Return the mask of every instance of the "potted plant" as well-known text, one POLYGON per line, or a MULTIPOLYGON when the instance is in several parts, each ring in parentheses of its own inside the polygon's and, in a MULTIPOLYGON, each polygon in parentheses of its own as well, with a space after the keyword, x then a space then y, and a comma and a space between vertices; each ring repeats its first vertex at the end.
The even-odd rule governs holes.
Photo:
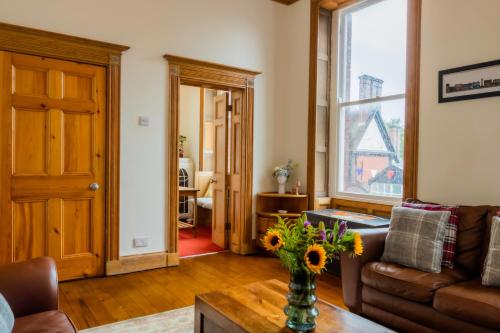
POLYGON ((298 332, 306 332, 315 329, 315 318, 320 314, 315 306, 316 298, 316 287, 315 280, 316 276, 326 270, 326 266, 339 252, 348 252, 354 255, 361 255, 363 251, 363 246, 360 234, 348 229, 345 221, 337 221, 332 229, 327 229, 322 221, 317 227, 311 225, 305 214, 294 222, 277 216, 278 222, 274 227, 269 228, 262 241, 266 250, 273 252, 280 260, 283 265, 290 273, 288 304, 283 311, 287 314, 286 326, 298 332))
POLYGON ((294 168, 298 166, 298 164, 293 162, 292 160, 288 160, 287 164, 285 165, 276 166, 273 171, 273 175, 276 179, 279 185, 278 189, 278 193, 283 194, 286 192, 285 189, 285 185, 288 180, 289 176, 293 173, 294 168))

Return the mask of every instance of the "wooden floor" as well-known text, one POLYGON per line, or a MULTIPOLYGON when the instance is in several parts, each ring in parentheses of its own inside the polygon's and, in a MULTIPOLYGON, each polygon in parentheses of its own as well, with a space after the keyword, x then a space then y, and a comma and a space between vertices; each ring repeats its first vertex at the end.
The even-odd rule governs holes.
MULTIPOLYGON (((182 259, 179 267, 174 267, 108 277, 60 283, 60 308, 67 313, 79 329, 87 328, 182 307, 193 305, 195 295, 206 292, 273 278, 288 282, 289 276, 287 271, 282 267, 277 259, 263 256, 240 256, 228 252, 193 258, 182 259)), ((339 279, 326 273, 320 276, 318 280, 318 296, 326 301, 343 307, 342 296, 339 279)))

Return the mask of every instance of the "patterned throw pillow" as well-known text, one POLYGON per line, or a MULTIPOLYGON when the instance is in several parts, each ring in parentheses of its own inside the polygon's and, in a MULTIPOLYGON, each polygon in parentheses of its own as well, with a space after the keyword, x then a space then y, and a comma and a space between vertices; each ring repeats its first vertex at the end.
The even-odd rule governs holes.
POLYGON ((445 234, 445 226, 451 214, 449 211, 430 211, 400 207, 394 207, 392 211, 390 228, 386 238, 384 252, 381 260, 385 262, 391 262, 418 269, 426 272, 437 273, 441 272, 441 265, 443 250, 443 245, 445 234))
POLYGON ((14 316, 12 311, 9 305, 1 293, 0 295, 0 332, 5 332, 11 333, 14 325, 14 316))
POLYGON ((451 213, 450 217, 446 224, 445 229, 445 236, 443 245, 443 249, 442 266, 452 269, 454 268, 454 264, 456 252, 456 245, 458 225, 459 220, 458 215, 458 207, 454 206, 445 206, 436 204, 420 203, 411 203, 405 202, 401 205, 403 207, 433 211, 450 211, 451 213))
POLYGON ((500 287, 500 217, 495 216, 492 221, 490 241, 487 256, 484 264, 484 268, 482 276, 482 284, 485 286, 491 286, 500 287))

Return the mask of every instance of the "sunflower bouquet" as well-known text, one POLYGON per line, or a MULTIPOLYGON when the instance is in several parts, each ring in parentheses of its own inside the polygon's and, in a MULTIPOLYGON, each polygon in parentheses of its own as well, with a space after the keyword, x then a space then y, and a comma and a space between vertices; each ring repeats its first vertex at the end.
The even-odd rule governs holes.
POLYGON ((271 251, 280 258, 282 263, 292 274, 299 271, 315 274, 319 274, 325 270, 326 264, 330 262, 339 252, 349 252, 354 255, 361 255, 363 251, 363 246, 360 234, 348 229, 345 221, 338 221, 334 224, 333 229, 326 229, 324 223, 320 222, 318 227, 313 226, 307 219, 305 214, 295 221, 291 221, 278 216, 278 221, 276 225, 268 230, 262 241, 266 250, 271 251))

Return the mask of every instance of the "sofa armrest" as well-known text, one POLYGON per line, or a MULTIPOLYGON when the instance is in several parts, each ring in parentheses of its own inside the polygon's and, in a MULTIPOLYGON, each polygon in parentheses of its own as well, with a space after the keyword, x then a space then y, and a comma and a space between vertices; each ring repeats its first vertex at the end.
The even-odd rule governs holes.
POLYGON ((361 271, 363 266, 367 263, 379 260, 383 253, 385 241, 388 230, 388 228, 378 228, 376 229, 359 229, 354 231, 361 233, 364 248, 363 255, 356 257, 352 257, 346 253, 342 253, 340 261, 341 265, 341 277, 343 293, 344 303, 353 313, 361 313, 361 291, 362 287, 361 278, 361 271))
POLYGON ((0 266, 0 293, 4 295, 12 310, 15 317, 19 317, 45 311, 58 310, 58 281, 56 265, 54 259, 47 257, 41 257, 22 262, 0 266))

